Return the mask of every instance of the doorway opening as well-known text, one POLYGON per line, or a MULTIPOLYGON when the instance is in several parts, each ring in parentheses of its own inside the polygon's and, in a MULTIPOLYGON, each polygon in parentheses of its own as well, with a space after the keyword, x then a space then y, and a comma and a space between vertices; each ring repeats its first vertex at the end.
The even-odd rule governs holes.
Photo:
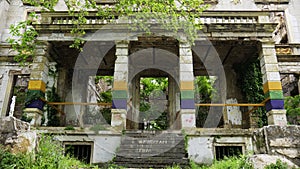
POLYGON ((140 95, 139 112, 140 110, 139 117, 139 121, 142 122, 139 126, 139 129, 150 130, 166 130, 168 127, 168 85, 169 87, 168 77, 141 77, 140 80, 140 95))

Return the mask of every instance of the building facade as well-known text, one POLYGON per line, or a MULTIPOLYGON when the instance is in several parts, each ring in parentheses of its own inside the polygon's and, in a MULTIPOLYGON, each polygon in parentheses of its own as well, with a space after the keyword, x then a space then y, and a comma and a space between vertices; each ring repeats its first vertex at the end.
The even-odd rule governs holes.
MULTIPOLYGON (((59 123, 59 127, 39 127, 51 133, 66 134, 57 138, 67 145, 90 146, 89 156, 91 163, 104 163, 113 159, 122 139, 121 131, 140 131, 145 120, 141 119, 140 104, 141 87, 140 80, 145 77, 165 77, 169 80, 167 90, 162 97, 156 97, 153 102, 153 106, 161 104, 167 115, 168 129, 164 132, 180 131, 184 129, 189 138, 187 150, 189 158, 199 163, 211 163, 218 155, 222 148, 233 147, 240 149, 244 153, 256 150, 253 138, 253 132, 257 125, 257 119, 251 115, 253 108, 262 106, 266 110, 268 125, 287 126, 286 110, 284 108, 284 96, 299 95, 300 45, 300 6, 300 2, 296 0, 222 0, 204 1, 211 6, 198 18, 204 26, 193 46, 186 41, 184 33, 175 34, 158 28, 153 30, 153 35, 147 36, 139 32, 129 31, 123 26, 121 18, 116 25, 107 24, 92 13, 84 27, 87 33, 84 37, 86 41, 82 51, 68 47, 73 43, 74 39, 70 33, 73 24, 63 1, 59 1, 55 8, 55 12, 40 12, 34 7, 24 3, 20 0, 2 0, 0 4, 1 9, 0 14, 0 109, 1 117, 12 115, 20 119, 25 114, 30 118, 32 126, 42 126, 52 121, 51 125, 55 126, 49 110, 56 111, 54 115, 59 123), (32 25, 39 34, 37 38, 38 44, 35 56, 30 64, 22 66, 12 59, 16 54, 6 40, 11 37, 9 26, 13 24, 28 19, 28 12, 37 11, 38 18, 32 25), (235 67, 244 64, 250 60, 259 60, 264 98, 261 103, 248 103, 246 98, 238 84, 239 79, 244 76, 235 67), (218 96, 210 103, 197 102, 195 96, 195 77, 204 76, 214 77, 218 96), (111 103, 103 104, 97 102, 95 76, 110 76, 113 80, 111 85, 112 97, 111 103), (211 106, 202 127, 196 126, 200 106, 211 106), (96 116, 105 109, 110 110, 107 118, 103 122, 103 116, 96 116), (106 129, 93 131, 89 128, 99 124, 106 129), (61 100, 53 100, 47 93, 55 93, 61 100), (74 131, 65 131, 65 127, 70 125, 75 127, 74 131), (24 103, 30 96, 35 97, 28 102, 24 103), (48 105, 47 111, 44 104, 48 105)), ((98 4, 111 5, 111 1, 99 1, 98 4)))

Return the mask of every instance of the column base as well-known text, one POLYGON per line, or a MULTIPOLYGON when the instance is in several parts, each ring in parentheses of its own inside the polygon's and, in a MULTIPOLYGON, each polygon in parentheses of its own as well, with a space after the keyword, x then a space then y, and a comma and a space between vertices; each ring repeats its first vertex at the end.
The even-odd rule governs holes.
POLYGON ((268 125, 274 125, 283 126, 287 125, 286 110, 276 110, 274 109, 267 112, 268 121, 268 125))
POLYGON ((22 111, 25 113, 26 113, 27 118, 31 118, 31 121, 29 122, 30 124, 31 125, 36 127, 41 126, 43 114, 43 112, 37 108, 26 108, 22 111))
POLYGON ((127 110, 123 109, 112 109, 111 112, 112 116, 111 121, 111 126, 115 128, 116 130, 121 132, 122 130, 126 129, 126 118, 127 110))
POLYGON ((196 122, 195 109, 181 109, 180 113, 181 115, 181 128, 195 128, 196 126, 196 122))

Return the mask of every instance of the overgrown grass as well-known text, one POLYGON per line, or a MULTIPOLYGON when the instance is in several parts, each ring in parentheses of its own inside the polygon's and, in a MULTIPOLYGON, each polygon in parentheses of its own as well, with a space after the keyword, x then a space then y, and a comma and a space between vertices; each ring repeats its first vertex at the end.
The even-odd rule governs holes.
POLYGON ((13 154, 3 147, 4 146, 0 147, 0 168, 7 169, 64 169, 70 169, 79 168, 83 169, 92 168, 99 168, 96 166, 92 166, 84 163, 78 160, 67 155, 65 157, 63 149, 61 145, 58 141, 54 141, 50 136, 41 135, 38 146, 35 153, 19 154, 13 154))

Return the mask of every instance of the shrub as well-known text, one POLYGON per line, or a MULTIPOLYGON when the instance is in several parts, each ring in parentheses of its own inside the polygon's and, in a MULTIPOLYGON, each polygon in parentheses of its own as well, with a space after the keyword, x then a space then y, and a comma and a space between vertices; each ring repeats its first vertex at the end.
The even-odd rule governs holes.
POLYGON ((7 169, 15 169, 13 168, 22 169, 38 169, 42 168, 49 169, 64 169, 83 168, 81 169, 88 168, 97 168, 97 167, 86 164, 78 160, 67 155, 65 157, 63 149, 61 145, 58 141, 54 141, 51 136, 41 135, 38 146, 36 152, 32 153, 22 154, 12 154, 6 149, 0 147, 0 168, 7 169))

